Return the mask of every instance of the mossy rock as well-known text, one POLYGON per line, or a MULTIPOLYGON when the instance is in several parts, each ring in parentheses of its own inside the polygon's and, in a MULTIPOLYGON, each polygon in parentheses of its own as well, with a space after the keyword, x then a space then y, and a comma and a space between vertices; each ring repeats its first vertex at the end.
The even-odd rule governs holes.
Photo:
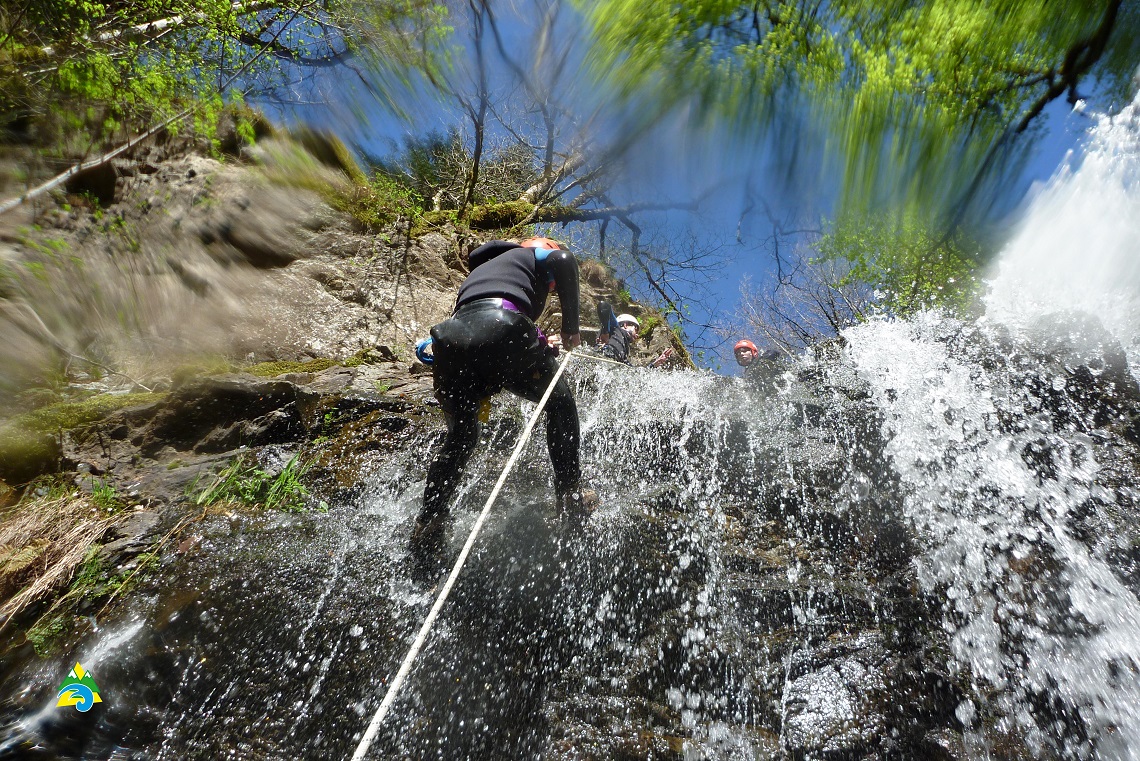
POLYGON ((448 226, 457 224, 457 212, 453 210, 431 210, 416 217, 410 233, 413 238, 417 238, 430 232, 440 230, 448 226))
POLYGON ((243 369, 243 372, 259 377, 271 378, 288 373, 318 373, 338 364, 336 360, 325 358, 318 358, 313 360, 303 361, 276 361, 260 363, 243 369))
POLYGON ((328 132, 314 130, 310 128, 299 128, 293 131, 292 136, 299 143, 322 164, 342 171, 355 182, 364 183, 368 180, 349 150, 339 138, 328 132))
POLYGON ((62 451, 57 438, 43 432, 33 431, 17 426, 8 426, 0 430, 0 479, 15 484, 24 484, 43 474, 56 471, 62 451))
POLYGON ((57 470, 61 450, 57 434, 61 431, 68 431, 102 419, 116 410, 154 403, 164 398, 164 393, 134 393, 121 395, 101 394, 75 401, 57 402, 15 417, 0 429, 0 478, 16 484, 25 483, 42 474, 57 470))
POLYGON ((196 378, 227 374, 236 371, 235 365, 224 359, 202 359, 201 361, 185 364, 178 367, 171 372, 172 385, 176 388, 196 378))
POLYGON ((24 414, 12 420, 12 426, 31 432, 49 433, 64 430, 70 430, 105 417, 111 413, 124 408, 154 403, 164 398, 166 394, 144 392, 125 394, 99 394, 75 401, 58 402, 24 414))

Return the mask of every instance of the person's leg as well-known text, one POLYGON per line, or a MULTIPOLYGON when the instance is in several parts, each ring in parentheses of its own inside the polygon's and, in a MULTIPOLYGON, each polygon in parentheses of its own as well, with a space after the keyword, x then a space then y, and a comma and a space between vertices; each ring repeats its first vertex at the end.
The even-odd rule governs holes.
POLYGON ((447 422, 447 434, 436 450, 428 469, 422 510, 417 517, 411 538, 411 546, 418 573, 426 578, 431 577, 441 566, 450 504, 463 470, 478 441, 478 390, 472 381, 468 347, 470 332, 464 324, 452 319, 433 328, 435 362, 433 368, 435 390, 447 422))
POLYGON ((477 413, 478 400, 464 397, 457 400, 453 398, 445 408, 448 430, 444 440, 438 449, 428 469, 423 508, 416 522, 423 524, 448 516, 449 505, 465 466, 478 442, 479 428, 477 413))
POLYGON ((565 379, 560 378, 548 401, 546 409, 546 437, 553 468, 556 492, 559 501, 565 495, 578 489, 581 478, 579 454, 580 440, 580 429, 576 403, 565 379))
MULTIPOLYGON (((575 399, 564 376, 556 383, 546 406, 546 434, 548 449, 552 464, 557 498, 560 505, 565 495, 577 491, 581 478, 579 455, 580 437, 579 419, 575 399)), ((536 343, 528 347, 524 355, 517 358, 513 366, 519 368, 519 372, 513 373, 504 385, 507 390, 532 402, 539 402, 557 371, 557 361, 536 343)))

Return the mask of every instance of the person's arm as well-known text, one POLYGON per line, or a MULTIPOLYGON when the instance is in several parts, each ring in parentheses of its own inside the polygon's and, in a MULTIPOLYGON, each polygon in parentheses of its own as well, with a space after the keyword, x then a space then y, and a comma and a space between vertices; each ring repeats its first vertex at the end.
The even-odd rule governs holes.
POLYGON ((653 367, 659 367, 663 365, 673 356, 674 352, 673 347, 668 347, 648 366, 653 367))
POLYGON ((576 259, 568 252, 560 250, 548 251, 539 264, 553 275, 556 293, 558 293, 562 312, 561 334, 564 342, 570 348, 580 345, 580 309, 579 300, 580 296, 578 266, 576 259))

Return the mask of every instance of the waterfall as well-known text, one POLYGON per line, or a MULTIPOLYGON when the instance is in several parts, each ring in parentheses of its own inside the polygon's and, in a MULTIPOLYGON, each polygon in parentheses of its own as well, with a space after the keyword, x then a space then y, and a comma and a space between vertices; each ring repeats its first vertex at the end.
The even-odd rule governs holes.
POLYGON ((1035 757, 1140 758, 1140 610, 1136 578, 1129 568, 1136 497, 1134 475, 1121 479, 1113 449, 1131 442, 1103 430, 1128 416, 1104 400, 1117 396, 1137 401, 1135 383, 1140 354, 1140 102, 1097 120, 1079 165, 1067 164, 1034 197, 995 267, 985 317, 969 325, 930 311, 907 321, 878 320, 847 331, 848 355, 884 413, 888 452, 904 488, 904 512, 916 530, 922 550, 915 559, 923 588, 940 599, 956 668, 969 670, 974 693, 957 707, 957 716, 968 728, 985 726, 1023 739, 1035 757))
POLYGON ((1140 374, 1140 97, 1117 114, 1097 116, 1077 165, 1074 155, 1030 202, 1013 236, 999 258, 987 302, 988 320, 1023 329, 1043 315, 1074 310, 1095 315, 1124 347, 1134 374, 1140 374))
MULTIPOLYGON (((872 320, 784 365, 768 387, 703 373, 576 363, 569 372, 581 414, 583 474, 603 502, 584 528, 571 532, 558 519, 544 436, 532 436, 371 753, 373 758, 730 761, 761 758, 1140 759, 1140 389, 1137 372, 1138 105, 1096 123, 1081 161, 1063 169, 1034 197, 995 269, 985 317, 967 321, 930 310, 907 320, 872 320)), ((408 536, 422 497, 425 464, 444 424, 430 408, 343 398, 343 428, 305 444, 318 454, 329 511, 298 514, 212 511, 186 530, 194 533, 75 651, 44 659, 12 649, 0 665, 0 758, 345 758, 352 752, 431 604, 432 592, 409 573, 408 536), (78 659, 97 681, 103 701, 87 715, 55 707, 57 685, 78 659)), ((456 553, 513 447, 530 404, 502 394, 456 494, 449 544, 456 553)))

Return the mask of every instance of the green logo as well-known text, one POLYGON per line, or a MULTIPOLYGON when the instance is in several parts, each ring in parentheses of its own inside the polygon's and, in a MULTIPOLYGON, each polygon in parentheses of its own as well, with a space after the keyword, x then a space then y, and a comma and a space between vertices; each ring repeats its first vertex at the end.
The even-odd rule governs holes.
POLYGON ((99 690, 91 675, 77 662, 59 688, 58 695, 57 707, 74 706, 79 712, 86 712, 96 703, 102 702, 99 694, 99 690))

